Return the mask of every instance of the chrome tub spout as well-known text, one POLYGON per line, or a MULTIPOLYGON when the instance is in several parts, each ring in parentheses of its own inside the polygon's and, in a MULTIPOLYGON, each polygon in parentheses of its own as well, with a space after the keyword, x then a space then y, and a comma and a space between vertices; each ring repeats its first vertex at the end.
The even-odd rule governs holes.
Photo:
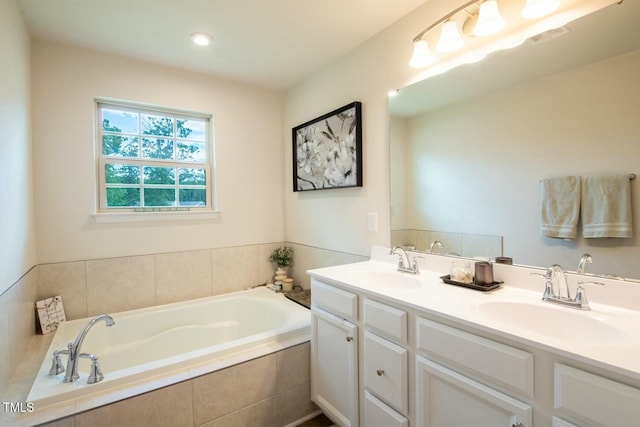
POLYGON ((86 357, 85 354, 81 354, 80 352, 84 339, 89 331, 97 322, 102 321, 109 327, 115 324, 115 323, 112 317, 108 315, 100 315, 95 317, 86 324, 79 333, 76 338, 72 343, 68 343, 67 347, 68 356, 66 372, 64 379, 64 383, 73 382, 79 378, 78 369, 78 362, 80 357, 86 357))

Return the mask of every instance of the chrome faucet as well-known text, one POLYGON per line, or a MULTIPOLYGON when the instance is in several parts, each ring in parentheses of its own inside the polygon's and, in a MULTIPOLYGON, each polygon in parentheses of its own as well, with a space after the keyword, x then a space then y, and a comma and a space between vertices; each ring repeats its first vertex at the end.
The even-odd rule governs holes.
POLYGON ((399 255, 399 260, 397 268, 398 271, 411 273, 412 274, 419 274, 419 269, 416 258, 413 259, 413 262, 410 261, 409 255, 403 247, 396 246, 391 249, 390 254, 391 255, 395 254, 399 255))
POLYGON ((585 274, 586 264, 589 263, 589 264, 593 262, 592 256, 590 254, 586 253, 581 256, 578 266, 577 271, 578 274, 585 274))
POLYGON ((443 245, 441 241, 435 240, 430 245, 428 251, 429 254, 432 254, 434 247, 443 248, 443 245))
POLYGON ((89 330, 99 321, 104 320, 108 328, 116 323, 110 315, 99 315, 90 320, 82 329, 77 336, 74 341, 67 344, 67 350, 54 351, 54 359, 50 374, 53 375, 66 371, 61 366, 58 366, 60 362, 59 358, 62 353, 68 355, 66 373, 64 379, 64 383, 73 382, 79 378, 78 369, 78 364, 79 358, 90 358, 92 363, 89 383, 98 382, 102 380, 103 376, 98 364, 98 358, 92 354, 84 353, 80 353, 82 344, 89 330))
POLYGON ((553 264, 547 269, 546 274, 530 273, 533 275, 539 275, 545 277, 546 282, 542 300, 547 302, 559 304, 582 310, 590 310, 589 304, 587 299, 585 290, 582 285, 589 284, 604 286, 604 284, 599 282, 586 282, 580 281, 576 290, 576 294, 575 298, 571 298, 570 292, 564 269, 559 264, 553 264), (557 293, 554 289, 554 277, 558 277, 557 293), (566 288, 566 295, 562 295, 562 288, 566 288))
POLYGON ((552 264, 547 270, 546 276, 548 283, 553 283, 553 279, 556 275, 558 277, 557 288, 557 293, 553 293, 553 289, 551 288, 552 296, 563 299, 570 300, 571 298, 569 286, 566 277, 564 269, 560 265, 556 264, 552 264), (562 294, 562 290, 563 286, 566 290, 566 294, 563 298, 562 294))

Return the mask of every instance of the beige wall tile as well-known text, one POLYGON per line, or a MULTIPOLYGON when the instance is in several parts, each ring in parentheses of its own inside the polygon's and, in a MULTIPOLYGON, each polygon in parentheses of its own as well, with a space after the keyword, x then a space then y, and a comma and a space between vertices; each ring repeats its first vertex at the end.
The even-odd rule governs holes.
POLYGON ((276 353, 277 385, 277 392, 279 393, 310 381, 310 345, 309 342, 285 349, 276 353))
POLYGON ((155 255, 155 272, 156 304, 164 304, 209 296, 213 294, 212 287, 212 258, 210 249, 200 251, 194 251, 155 255))
POLYGON ((275 354, 272 354, 193 379, 194 420, 196 426, 216 419, 275 395, 276 387, 276 365, 275 354))
POLYGON ((301 245, 292 245, 293 249, 302 255, 304 265, 295 264, 294 269, 294 282, 298 285, 306 289, 310 288, 310 277, 305 272, 310 269, 327 267, 355 262, 366 261, 369 257, 334 251, 301 245))
POLYGON ((308 246, 291 243, 287 244, 294 249, 294 262, 292 270, 290 274, 294 280, 294 285, 296 285, 306 289, 310 288, 310 280, 308 275, 306 274, 306 270, 309 269, 308 264, 309 248, 308 246))
POLYGON ((199 427, 271 427, 278 426, 276 418, 276 398, 272 397, 245 408, 202 425, 199 427))
POLYGON ((180 426, 193 427, 192 392, 191 382, 187 381, 141 395, 79 414, 74 417, 75 427, 129 427, 150 426, 159 427, 180 426))
POLYGON ((214 294, 219 294, 237 291, 246 289, 251 286, 259 284, 258 271, 258 246, 244 246, 231 248, 213 249, 212 254, 213 288, 214 294))
POLYGON ((154 256, 140 256, 136 257, 130 257, 87 261, 87 316, 93 316, 105 313, 110 313, 155 305, 154 266, 154 256))
POLYGON ((19 364, 22 360, 24 354, 27 350, 31 340, 35 335, 36 328, 35 311, 34 305, 36 300, 37 284, 37 268, 33 268, 24 276, 9 290, 7 296, 7 302, 9 321, 9 342, 10 353, 9 357, 10 373, 11 377, 15 373, 19 364))
POLYGON ((277 425, 282 426, 289 424, 310 414, 316 411, 318 408, 310 399, 310 382, 307 382, 277 395, 277 425))
POLYGON ((0 297, 0 343, 4 343, 0 347, 0 360, 5 361, 4 363, 0 363, 0 396, 4 394, 9 384, 11 373, 10 348, 11 349, 9 332, 11 323, 9 316, 9 291, 8 291, 0 297))
POLYGON ((58 295, 62 296, 66 317, 70 320, 87 317, 86 261, 80 261, 78 262, 73 262, 38 265, 38 291, 37 296, 38 300, 58 295))
POLYGON ((46 423, 39 426, 41 427, 75 427, 74 421, 74 417, 73 416, 61 419, 48 423, 46 423))

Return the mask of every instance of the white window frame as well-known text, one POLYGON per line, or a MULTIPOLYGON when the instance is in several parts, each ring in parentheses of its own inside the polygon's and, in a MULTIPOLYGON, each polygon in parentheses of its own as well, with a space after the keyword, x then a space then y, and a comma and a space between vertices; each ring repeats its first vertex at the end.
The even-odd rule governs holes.
MULTIPOLYGON (((105 98, 94 98, 95 109, 96 197, 96 208, 93 217, 98 222, 142 221, 153 220, 171 220, 188 218, 205 219, 218 217, 219 213, 216 209, 215 172, 213 132, 214 124, 212 114, 178 109, 105 98), (164 116, 179 119, 197 119, 205 122, 205 135, 206 157, 203 162, 173 160, 104 156, 102 146, 103 139, 102 118, 102 108, 111 108, 131 112, 164 116), (106 191, 107 187, 105 169, 107 163, 116 163, 126 165, 161 167, 192 168, 205 169, 206 178, 206 205, 189 207, 106 207, 106 191)), ((177 202, 179 189, 189 188, 189 185, 179 187, 177 183, 166 188, 175 188, 177 202)), ((141 175, 140 190, 144 190, 145 184, 141 175)), ((153 188, 163 188, 156 184, 153 188)))

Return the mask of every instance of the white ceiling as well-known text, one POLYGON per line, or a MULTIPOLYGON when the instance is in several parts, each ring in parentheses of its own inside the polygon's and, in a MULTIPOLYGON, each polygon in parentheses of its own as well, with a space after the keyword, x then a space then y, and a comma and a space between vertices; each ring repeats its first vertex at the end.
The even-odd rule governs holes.
POLYGON ((427 1, 422 0, 17 0, 23 13, 29 30, 34 38, 54 41, 234 79, 274 89, 285 89, 294 85, 315 71, 340 57, 427 1), (205 48, 193 45, 188 37, 194 32, 207 32, 214 38, 213 44, 205 48))

